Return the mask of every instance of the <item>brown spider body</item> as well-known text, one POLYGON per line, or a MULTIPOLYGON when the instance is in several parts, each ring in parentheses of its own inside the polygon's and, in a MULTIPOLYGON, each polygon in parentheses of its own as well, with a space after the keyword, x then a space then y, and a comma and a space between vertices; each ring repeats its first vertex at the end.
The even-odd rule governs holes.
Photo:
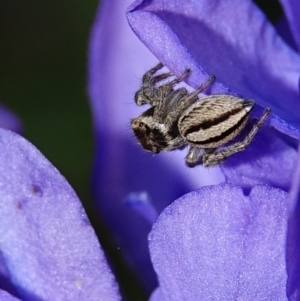
POLYGON ((198 94, 202 92, 207 88, 215 81, 214 75, 206 82, 193 92, 189 93, 185 88, 174 89, 174 86, 179 83, 190 74, 189 68, 180 76, 165 84, 158 86, 158 82, 172 76, 170 73, 161 74, 156 76, 153 75, 164 66, 160 63, 155 67, 148 71, 143 77, 143 81, 141 89, 136 93, 135 98, 137 105, 149 104, 151 107, 138 117, 131 121, 131 125, 134 133, 137 139, 143 148, 154 153, 158 153, 161 151, 171 151, 189 145, 190 149, 186 157, 186 164, 191 167, 200 164, 207 166, 213 166, 221 163, 227 158, 233 154, 243 150, 250 144, 259 129, 270 113, 270 109, 266 109, 261 117, 254 125, 248 134, 243 140, 228 146, 224 146, 238 136, 245 127, 249 119, 251 112, 255 105, 253 101, 246 100, 235 96, 222 94, 208 96, 199 99, 198 94))

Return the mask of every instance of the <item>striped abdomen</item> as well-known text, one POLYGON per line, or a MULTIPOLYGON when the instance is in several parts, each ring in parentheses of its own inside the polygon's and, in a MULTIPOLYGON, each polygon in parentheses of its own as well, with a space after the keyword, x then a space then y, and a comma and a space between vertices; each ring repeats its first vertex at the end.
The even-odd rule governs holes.
POLYGON ((178 122, 178 126, 180 134, 187 142, 200 148, 216 148, 230 141, 236 137, 245 126, 248 120, 250 113, 254 106, 253 102, 244 100, 240 98, 229 95, 213 95, 201 99, 186 109, 181 116, 178 122))

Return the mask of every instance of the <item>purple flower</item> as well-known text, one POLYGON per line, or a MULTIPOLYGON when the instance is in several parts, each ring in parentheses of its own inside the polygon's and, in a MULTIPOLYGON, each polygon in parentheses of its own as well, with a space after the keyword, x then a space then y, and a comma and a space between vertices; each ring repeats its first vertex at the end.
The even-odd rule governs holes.
POLYGON ((281 190, 263 186, 255 186, 249 196, 245 196, 240 188, 225 184, 205 187, 197 191, 192 192, 175 201, 159 217, 151 232, 149 239, 151 257, 158 276, 160 287, 152 294, 151 301, 208 300, 287 300, 286 295, 285 245, 288 195, 281 190))
POLYGON ((0 227, 0 300, 6 301, 11 300, 37 301, 58 300, 120 300, 118 293, 118 288, 107 264, 94 232, 80 203, 75 193, 64 178, 60 174, 44 157, 38 150, 23 138, 9 131, 0 129, 0 227))
MULTIPOLYGON (((155 224, 149 238, 151 257, 159 278, 160 287, 152 294, 151 300, 194 300, 210 298, 218 298, 224 300, 233 300, 239 297, 245 300, 285 300, 285 245, 288 197, 282 190, 264 186, 255 186, 249 196, 245 196, 240 188, 224 184, 204 187, 177 200, 162 213, 155 224)), ((0 213, 0 277, 1 281, 0 300, 7 301, 21 300, 25 301, 70 300, 121 300, 115 280, 108 267, 101 249, 84 211, 75 193, 66 181, 38 150, 23 138, 12 132, 0 129, 0 196, 1 200, 0 213)))
MULTIPOLYGON (((140 0, 133 3, 128 10, 128 20, 133 30, 154 55, 161 61, 176 75, 181 74, 187 66, 192 69, 192 74, 187 78, 187 83, 196 88, 212 74, 216 75, 218 81, 212 86, 211 93, 227 93, 231 91, 253 99, 260 105, 264 107, 271 107, 274 113, 291 124, 299 127, 300 108, 298 108, 299 94, 298 88, 300 64, 300 56, 289 47, 279 36, 263 14, 250 0, 245 2, 226 0, 221 2, 204 0, 196 2, 192 1, 186 1, 182 3, 175 1, 146 1, 140 0)), ((285 123, 271 119, 270 123, 281 131, 299 139, 299 129, 294 132, 290 129, 285 129, 285 123)), ((299 36, 299 29, 295 31, 299 36)))
MULTIPOLYGON (((226 0, 220 1, 165 1, 161 0, 137 1, 127 10, 127 17, 138 38, 130 30, 125 17, 126 1, 104 1, 97 16, 91 37, 89 69, 89 89, 94 113, 96 152, 93 182, 100 213, 114 236, 117 245, 129 264, 137 273, 148 292, 157 286, 151 296, 150 301, 185 300, 299 300, 300 277, 299 206, 300 155, 295 148, 295 139, 300 139, 299 89, 300 56, 282 40, 260 11, 249 1, 226 0), (274 113, 268 121, 269 127, 264 128, 247 150, 229 159, 222 167, 188 169, 184 164, 184 152, 165 153, 152 158, 136 145, 129 128, 129 119, 140 113, 132 99, 143 73, 156 63, 158 58, 175 74, 179 74, 188 66, 193 70, 188 82, 195 89, 213 73, 218 79, 209 93, 236 93, 254 99, 259 104, 253 116, 257 118, 263 107, 270 106, 274 113)), ((0 300, 46 301, 51 300, 121 300, 117 284, 80 202, 69 184, 35 147, 13 132, 0 129, 0 300)), ((300 46, 299 29, 299 4, 282 0, 296 44, 300 46)))
MULTIPOLYGON (((137 215, 123 204, 134 193, 134 201, 129 203, 147 216, 147 207, 152 220, 155 210, 159 213, 175 199, 188 192, 212 184, 216 185, 223 182, 240 186, 249 197, 244 197, 230 186, 214 186, 221 195, 224 189, 232 190, 230 199, 233 207, 244 206, 242 202, 253 202, 253 208, 249 211, 250 227, 255 227, 257 221, 251 217, 263 213, 258 203, 263 205, 267 193, 269 202, 282 209, 282 200, 287 197, 284 192, 289 191, 297 154, 295 138, 300 139, 299 75, 300 71, 300 55, 285 42, 259 9, 250 1, 227 0, 223 1, 183 1, 143 0, 135 1, 127 10, 127 18, 131 27, 140 40, 129 29, 123 13, 130 1, 103 1, 92 30, 89 56, 89 90, 94 117, 96 145, 93 187, 100 213, 106 222, 131 266, 149 289, 155 285, 148 254, 146 238, 151 226, 143 217, 137 215), (133 96, 138 89, 142 75, 159 61, 177 76, 188 67, 193 71, 186 82, 195 89, 211 75, 216 75, 217 81, 212 87, 210 93, 231 93, 254 99, 258 105, 252 117, 258 117, 264 107, 271 107, 273 113, 268 122, 269 126, 262 129, 248 149, 230 158, 221 167, 206 169, 199 167, 189 170, 184 164, 185 151, 178 151, 151 156, 137 146, 129 128, 130 120, 144 110, 134 105, 133 96), (147 201, 136 201, 137 192, 148 193, 147 201), (265 186, 255 187, 259 184, 269 185, 272 189, 265 186)), ((168 281, 172 282, 171 276, 167 277, 159 262, 167 259, 162 247, 155 247, 155 230, 150 243, 152 258, 161 286, 159 296, 163 295, 166 300, 172 300, 172 292, 163 287, 168 281)), ((289 1, 282 1, 296 41, 299 41, 299 5, 289 1)), ((166 240, 174 239, 173 247, 183 251, 178 244, 186 245, 185 236, 177 237, 170 226, 166 240)), ((280 262, 284 262, 284 231, 280 230, 280 246, 277 251, 280 262)), ((286 277, 284 263, 277 272, 280 279, 280 297, 286 277)), ((185 212, 184 205, 188 203, 189 196, 172 207, 185 212)), ((218 255, 207 247, 207 259, 218 255)), ((196 232, 195 237, 205 235, 201 243, 208 242, 206 234, 196 232)), ((187 278, 200 287, 200 278, 187 278)), ((250 265, 250 256, 246 261, 244 274, 250 265)), ((161 229, 159 225, 165 217, 161 217, 154 229, 161 229)), ((265 250, 271 247, 272 240, 266 241, 265 250)), ((280 229, 286 225, 286 218, 281 219, 280 229)), ((278 211, 272 209, 275 214, 268 217, 274 221, 278 211)), ((186 251, 193 246, 194 241, 190 241, 186 251)), ((198 195, 201 199, 204 194, 201 188, 198 195)), ((253 243, 253 255, 258 252, 253 243)), ((193 256, 188 262, 196 264, 193 256)), ((240 225, 248 232, 247 224, 240 225)), ((181 226, 186 231, 183 218, 181 226)), ((207 193, 204 201, 209 203, 207 193)), ((200 267, 195 267, 196 273, 200 271, 200 267)), ((261 283, 266 286, 267 281, 261 283)))

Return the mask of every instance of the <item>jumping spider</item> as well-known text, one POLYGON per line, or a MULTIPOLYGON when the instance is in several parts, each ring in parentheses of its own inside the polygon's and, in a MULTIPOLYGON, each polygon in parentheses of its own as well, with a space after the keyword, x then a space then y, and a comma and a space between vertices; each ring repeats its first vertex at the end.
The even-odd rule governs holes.
POLYGON ((174 86, 182 81, 190 74, 190 70, 186 69, 182 75, 165 84, 158 85, 158 83, 172 76, 171 72, 154 76, 156 72, 164 66, 160 63, 144 74, 141 88, 135 95, 135 101, 137 105, 149 104, 151 107, 138 117, 131 121, 131 126, 136 137, 143 148, 154 153, 158 153, 161 151, 169 151, 182 148, 189 144, 189 149, 186 159, 187 166, 192 167, 201 164, 207 167, 217 165, 221 163, 230 156, 245 149, 250 144, 265 120, 269 115, 271 111, 269 108, 265 109, 262 115, 252 127, 250 131, 243 140, 224 147, 224 145, 233 140, 245 128, 251 112, 255 105, 253 101, 243 99, 235 96, 222 94, 209 96, 199 99, 197 95, 206 89, 215 81, 215 77, 211 76, 208 80, 192 93, 190 93, 184 88, 175 89, 174 86))

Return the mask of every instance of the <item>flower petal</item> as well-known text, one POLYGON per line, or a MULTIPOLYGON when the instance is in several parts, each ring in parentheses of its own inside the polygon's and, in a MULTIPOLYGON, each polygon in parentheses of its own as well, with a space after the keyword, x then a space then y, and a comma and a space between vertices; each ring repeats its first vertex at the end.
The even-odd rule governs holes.
POLYGON ((245 151, 236 154, 223 163, 221 167, 225 175, 226 182, 243 187, 244 189, 249 190, 255 185, 260 184, 265 184, 288 191, 290 187, 297 155, 295 148, 290 145, 290 141, 285 141, 273 130, 269 128, 262 128, 257 135, 254 140, 245 151))
POLYGON ((12 296, 6 292, 2 290, 0 290, 0 301, 20 301, 22 300, 17 298, 13 296, 12 296))
POLYGON ((159 278, 160 292, 165 300, 279 300, 287 300, 286 295, 285 244, 287 217, 286 204, 288 200, 288 195, 280 190, 264 186, 257 186, 253 188, 249 197, 244 196, 241 189, 227 185, 219 185, 206 187, 188 194, 179 199, 162 212, 149 237, 151 258, 159 278))
POLYGON ((300 225, 300 185, 299 187, 300 179, 300 147, 298 147, 298 155, 297 162, 290 192, 290 201, 289 216, 287 236, 287 269, 288 273, 287 292, 289 299, 294 301, 299 300, 300 294, 300 259, 299 255, 300 249, 300 241, 299 237, 300 225))
POLYGON ((300 2, 297 0, 280 0, 281 3, 285 11, 287 18, 288 19, 290 28, 293 34, 293 36, 298 47, 298 50, 300 50, 300 2))
POLYGON ((17 116, 11 111, 3 105, 1 103, 0 106, 0 127, 5 129, 9 130, 19 133, 23 132, 22 131, 22 126, 21 122, 17 116))
POLYGON ((114 278, 110 271, 96 237, 79 200, 75 193, 67 182, 59 173, 43 156, 40 152, 23 138, 9 131, 0 129, 0 236, 1 272, 5 264, 6 271, 3 275, 20 296, 26 300, 120 300, 114 278))
POLYGON ((137 212, 147 220, 151 225, 157 220, 158 214, 150 199, 148 194, 144 191, 142 192, 133 192, 128 195, 125 199, 124 201, 126 205, 130 207, 135 209, 136 213, 137 212))
POLYGON ((165 301, 165 300, 163 296, 159 287, 158 288, 154 290, 150 297, 149 301, 165 301))
POLYGON ((131 27, 145 45, 173 72, 178 75, 188 67, 192 69, 192 73, 187 80, 188 84, 195 88, 208 79, 208 75, 214 74, 223 86, 217 83, 211 89, 211 93, 229 93, 229 88, 247 98, 253 99, 263 107, 271 107, 274 113, 295 127, 300 129, 300 113, 298 85, 300 70, 300 56, 285 44, 260 10, 250 1, 227 0, 221 1, 213 0, 189 1, 166 1, 162 0, 144 1, 138 0, 129 7, 127 16, 131 27))
POLYGON ((156 285, 156 278, 150 261, 147 240, 147 236, 151 228, 149 222, 128 207, 123 202, 130 193, 138 191, 145 191, 151 199, 153 207, 159 213, 175 199, 187 192, 207 184, 218 183, 224 179, 218 167, 209 171, 203 168, 192 171, 185 166, 184 159, 187 150, 161 154, 157 156, 147 153, 138 146, 130 128, 130 120, 139 115, 144 108, 138 107, 134 102, 134 93, 139 89, 141 79, 144 73, 152 67, 157 64, 157 60, 135 35, 130 28, 125 16, 125 11, 131 0, 103 0, 97 14, 91 35, 89 57, 89 90, 94 121, 96 144, 96 156, 93 179, 93 187, 99 208, 99 212, 113 234, 116 241, 130 263, 132 268, 139 274, 139 278, 151 291, 156 285))

